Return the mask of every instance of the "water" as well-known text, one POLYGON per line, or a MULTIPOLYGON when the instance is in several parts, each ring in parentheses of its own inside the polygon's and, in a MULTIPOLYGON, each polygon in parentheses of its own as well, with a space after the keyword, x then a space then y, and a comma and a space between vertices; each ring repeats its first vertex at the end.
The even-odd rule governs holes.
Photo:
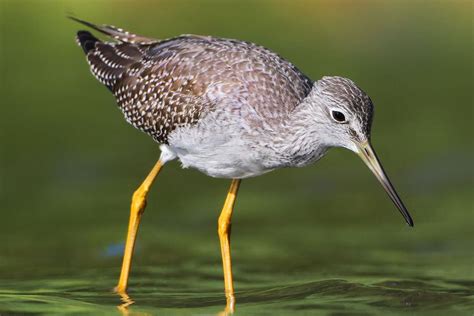
MULTIPOLYGON (((443 234, 434 234, 437 225, 420 223, 413 229, 406 227, 400 217, 387 201, 383 210, 376 210, 388 215, 386 220, 379 219, 371 223, 355 222, 356 214, 345 223, 334 224, 330 214, 341 213, 338 217, 351 212, 330 206, 331 201, 318 203, 320 208, 328 207, 327 219, 313 208, 297 213, 288 211, 287 206, 270 207, 258 214, 252 213, 266 204, 267 194, 257 199, 250 194, 260 186, 259 180, 249 180, 247 188, 243 186, 233 225, 233 249, 237 310, 243 314, 318 314, 322 315, 400 313, 430 314, 442 311, 451 314, 468 315, 474 309, 473 298, 472 258, 470 240, 461 241, 457 236, 469 234, 471 223, 457 226, 443 234), (280 224, 286 216, 286 225, 280 224)), ((120 263, 120 242, 108 244, 108 240, 120 240, 126 223, 126 209, 117 212, 120 224, 109 224, 115 219, 99 221, 90 213, 89 223, 78 224, 80 210, 62 210, 68 215, 58 215, 58 229, 33 233, 34 227, 20 239, 13 234, 9 241, 15 248, 2 257, 2 276, 0 288, 0 307, 4 313, 115 313, 122 300, 111 291, 117 280, 120 263)), ((184 207, 173 210, 166 202, 158 203, 164 199, 158 188, 152 195, 140 234, 129 294, 134 303, 130 308, 132 312, 205 315, 218 313, 225 305, 221 267, 214 217, 218 213, 219 197, 213 201, 215 212, 202 210, 211 200, 212 193, 204 194, 195 201, 186 202, 184 207)), ((296 201, 311 200, 309 193, 293 194, 296 201)), ((224 184, 219 180, 209 191, 224 191, 215 187, 224 184)), ((191 194, 191 187, 184 184, 183 193, 191 194)), ((177 175, 173 170, 164 173, 163 177, 177 175)), ((97 208, 95 212, 115 213, 97 208)), ((275 198, 285 194, 276 190, 275 198)), ((434 217, 443 218, 442 214, 433 213, 434 217)), ((157 187, 166 190, 158 181, 157 187)), ((272 177, 278 182, 278 174, 272 177)))
POLYGON ((373 132, 373 144, 415 221, 414 229, 408 227, 360 159, 345 150, 334 150, 316 165, 303 169, 280 170, 242 183, 232 226, 232 250, 238 315, 399 315, 474 315, 474 251, 472 245, 474 225, 472 119, 472 7, 469 2, 409 3, 361 2, 357 4, 326 2, 240 2, 233 5, 215 2, 122 2, 111 11, 112 2, 0 1, 0 89, 2 109, 0 140, 0 314, 116 314, 215 315, 224 309, 225 301, 216 222, 230 181, 211 179, 191 170, 181 170, 177 162, 166 166, 152 189, 138 239, 127 302, 112 292, 118 278, 131 194, 160 155, 155 143, 125 123, 108 92, 93 80, 72 37, 78 26, 63 17, 68 13, 97 22, 111 23, 163 38, 182 33, 210 34, 247 39, 267 46, 285 55, 313 78, 335 73, 353 78, 372 96, 377 108, 373 132), (126 310, 118 306, 134 301, 126 310))
MULTIPOLYGON (((417 256, 419 260, 377 260, 374 252, 371 258, 365 258, 370 254, 365 250, 339 254, 334 252, 336 259, 330 264, 325 263, 312 253, 308 257, 298 252, 286 251, 276 258, 272 257, 254 260, 238 247, 234 254, 236 261, 237 311, 243 314, 272 315, 298 314, 345 315, 392 313, 404 312, 430 315, 436 312, 465 315, 474 308, 472 298, 474 282, 452 276, 443 278, 423 271, 439 268, 439 263, 429 265, 427 258, 431 255, 417 256), (417 262, 417 266, 412 267, 411 262, 417 262)), ((203 255, 187 260, 178 259, 160 260, 154 265, 143 265, 134 269, 129 294, 134 303, 128 309, 134 313, 181 315, 185 314, 204 315, 216 314, 226 305, 221 291, 222 283, 218 260, 210 260, 203 255)), ((2 280, 0 291, 0 304, 3 312, 27 314, 32 313, 65 314, 117 313, 121 300, 111 290, 111 286, 116 283, 117 269, 112 268, 92 269, 73 269, 60 271, 56 268, 53 272, 42 269, 32 277, 20 279, 2 280)), ((380 253, 380 258, 389 258, 397 252, 380 253)), ((318 251, 314 251, 325 257, 329 255, 318 251)))
MULTIPOLYGON (((384 282, 369 281, 351 282, 341 279, 329 279, 312 282, 296 282, 277 285, 250 287, 238 292, 238 313, 264 315, 282 314, 293 314, 352 315, 408 312, 418 314, 431 314, 442 311, 452 314, 465 314, 472 305, 468 298, 471 293, 466 289, 467 285, 461 282, 432 280, 406 281, 402 280, 388 280, 384 282)), ((5 311, 25 314, 49 313, 47 314, 62 313, 88 314, 97 313, 117 313, 123 308, 119 299, 100 284, 91 284, 87 279, 97 273, 91 273, 81 276, 73 277, 67 281, 51 279, 21 284, 8 284, 18 290, 2 293, 0 301, 5 311)), ((183 287, 170 286, 167 282, 147 282, 149 277, 165 277, 166 273, 160 273, 152 270, 139 274, 139 279, 144 278, 141 289, 132 295, 134 305, 128 305, 128 311, 134 313, 154 314, 158 312, 173 315, 189 314, 202 315, 218 314, 226 303, 218 292, 208 292, 195 288, 186 288, 186 294, 183 293, 183 287), (156 285, 162 285, 159 290, 156 285)), ((195 283, 198 278, 204 286, 213 281, 204 275, 196 276, 192 273, 187 280, 195 283)), ((101 277, 100 282, 113 281, 109 276, 101 277)))

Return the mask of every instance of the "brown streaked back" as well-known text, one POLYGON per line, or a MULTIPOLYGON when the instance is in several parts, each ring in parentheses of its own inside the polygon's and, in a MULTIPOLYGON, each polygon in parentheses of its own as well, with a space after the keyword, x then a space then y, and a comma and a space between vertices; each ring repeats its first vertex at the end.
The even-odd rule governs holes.
POLYGON ((232 105, 233 110, 244 113, 251 113, 247 119, 254 125, 260 123, 264 119, 280 124, 311 90, 312 82, 293 65, 267 49, 249 42, 194 35, 185 35, 162 41, 133 34, 111 26, 99 26, 77 20, 120 41, 116 43, 102 42, 87 31, 79 31, 77 37, 79 43, 85 51, 92 72, 96 78, 113 92, 128 122, 151 136, 159 143, 167 143, 168 134, 178 127, 196 124, 203 115, 220 107, 232 105))

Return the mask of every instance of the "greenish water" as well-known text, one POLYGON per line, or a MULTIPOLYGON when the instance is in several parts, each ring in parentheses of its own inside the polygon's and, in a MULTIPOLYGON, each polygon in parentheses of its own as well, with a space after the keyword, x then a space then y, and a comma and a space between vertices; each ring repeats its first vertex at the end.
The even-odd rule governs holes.
MULTIPOLYGON (((0 0, 0 206, 0 314, 119 314, 120 297, 111 292, 118 278, 131 194, 155 162, 160 152, 151 140, 126 124, 106 89, 93 79, 73 38, 78 26, 64 17, 71 13, 94 22, 115 24, 143 34, 164 38, 183 33, 208 34, 254 41, 281 53, 313 78, 334 74, 350 77, 369 93, 377 107, 372 140, 387 170, 416 221, 413 230, 408 227, 360 159, 345 150, 333 150, 317 164, 308 168, 280 170, 242 183, 232 226, 232 250, 238 315, 365 315, 369 314, 452 315, 472 315, 474 311, 474 282, 473 121, 472 4, 468 1, 434 2, 360 2, 336 1, 214 2, 10 1, 0 0)), ((131 314, 212 315, 224 309, 223 281, 216 223, 229 181, 208 178, 192 170, 183 170, 174 162, 161 173, 150 195, 139 236, 130 282, 131 314)))

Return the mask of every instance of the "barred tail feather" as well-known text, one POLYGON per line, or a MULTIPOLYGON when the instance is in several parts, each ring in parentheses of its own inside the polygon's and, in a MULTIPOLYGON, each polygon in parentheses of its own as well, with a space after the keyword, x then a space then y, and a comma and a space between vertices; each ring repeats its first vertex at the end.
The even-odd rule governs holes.
POLYGON ((151 44, 159 42, 159 40, 154 39, 134 34, 117 27, 109 25, 98 25, 79 19, 75 17, 69 16, 70 19, 89 27, 121 42, 135 44, 145 44, 143 45, 151 44))
POLYGON ((77 43, 81 46, 84 51, 85 54, 94 49, 97 42, 101 41, 98 39, 89 32, 81 30, 77 32, 77 34, 76 39, 77 43))

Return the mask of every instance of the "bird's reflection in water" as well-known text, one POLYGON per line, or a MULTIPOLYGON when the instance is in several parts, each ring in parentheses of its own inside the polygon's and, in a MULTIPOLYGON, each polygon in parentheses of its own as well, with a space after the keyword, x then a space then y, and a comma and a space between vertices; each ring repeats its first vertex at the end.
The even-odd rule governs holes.
POLYGON ((118 309, 122 315, 127 315, 125 316, 132 315, 152 315, 147 313, 141 312, 131 312, 128 308, 136 302, 126 293, 124 292, 121 293, 117 293, 120 297, 120 299, 122 303, 117 306, 118 309))
POLYGON ((235 309, 235 297, 233 294, 230 294, 226 295, 226 305, 225 309, 217 314, 217 316, 224 316, 231 315, 234 313, 235 309))
MULTIPOLYGON (((122 303, 117 306, 117 307, 121 314, 125 316, 134 315, 147 316, 152 315, 144 312, 131 312, 129 308, 132 305, 136 303, 126 292, 118 293, 116 292, 119 296, 122 303)), ((226 305, 224 310, 216 314, 216 316, 224 316, 233 315, 235 308, 235 296, 232 294, 228 294, 226 300, 226 305)))

